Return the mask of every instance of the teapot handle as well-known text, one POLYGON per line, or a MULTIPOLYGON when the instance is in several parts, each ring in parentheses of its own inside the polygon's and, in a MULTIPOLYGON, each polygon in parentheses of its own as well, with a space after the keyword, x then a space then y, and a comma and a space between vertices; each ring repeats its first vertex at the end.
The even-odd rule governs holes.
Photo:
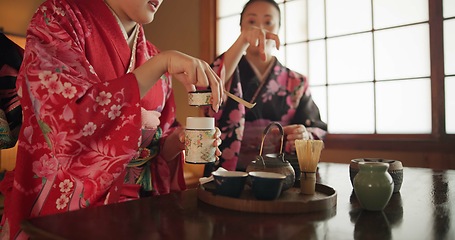
POLYGON ((281 136, 281 143, 280 150, 279 154, 281 155, 282 153, 284 137, 284 131, 282 125, 278 122, 271 122, 264 130, 262 136, 262 140, 260 149, 259 156, 262 156, 263 147, 265 138, 269 131, 273 125, 277 126, 280 132, 281 136))

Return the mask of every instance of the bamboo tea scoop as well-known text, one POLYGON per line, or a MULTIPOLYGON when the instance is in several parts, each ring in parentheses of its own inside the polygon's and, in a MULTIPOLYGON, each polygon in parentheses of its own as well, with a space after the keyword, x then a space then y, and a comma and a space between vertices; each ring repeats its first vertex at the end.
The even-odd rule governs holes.
POLYGON ((231 98, 237 102, 245 106, 246 107, 251 109, 252 108, 256 105, 256 103, 252 103, 248 102, 245 100, 241 98, 240 98, 233 94, 228 91, 224 90, 225 94, 226 94, 231 98))

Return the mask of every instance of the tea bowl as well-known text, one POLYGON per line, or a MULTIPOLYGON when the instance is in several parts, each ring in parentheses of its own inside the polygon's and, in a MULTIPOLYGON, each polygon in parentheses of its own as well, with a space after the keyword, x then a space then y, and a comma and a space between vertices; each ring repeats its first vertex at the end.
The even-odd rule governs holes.
POLYGON ((215 188, 215 193, 219 195, 236 198, 240 197, 245 185, 248 175, 248 173, 240 171, 216 171, 212 172, 212 176, 213 174, 216 190, 215 188))
POLYGON ((356 159, 352 159, 349 166, 350 178, 351 183, 353 187, 353 184, 354 178, 359 171, 359 162, 377 162, 388 163, 389 165, 388 172, 392 177, 394 184, 393 193, 396 193, 400 191, 402 185, 403 179, 403 166, 401 162, 402 161, 388 159, 376 158, 358 158, 356 159))
POLYGON ((286 178, 284 174, 269 172, 252 171, 248 173, 251 181, 251 188, 254 195, 256 199, 261 200, 275 200, 280 196, 283 189, 283 185, 286 178))

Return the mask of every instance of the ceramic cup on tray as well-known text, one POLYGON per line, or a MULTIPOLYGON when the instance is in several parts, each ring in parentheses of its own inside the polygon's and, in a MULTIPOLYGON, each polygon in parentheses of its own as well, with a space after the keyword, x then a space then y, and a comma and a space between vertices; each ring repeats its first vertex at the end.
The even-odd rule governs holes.
POLYGON ((254 195, 256 199, 261 200, 274 200, 280 197, 286 177, 284 174, 269 172, 251 171, 253 172, 249 172, 249 177, 251 181, 251 188, 254 195))
POLYGON ((185 133, 185 160, 187 163, 204 164, 212 162, 215 162, 216 158, 215 154, 216 148, 214 145, 214 135, 216 131, 214 122, 214 118, 210 117, 187 117, 185 133))
POLYGON ((224 196, 238 198, 241 194, 244 188, 248 174, 248 173, 240 171, 216 171, 211 173, 213 174, 216 189, 215 192, 216 194, 224 196))

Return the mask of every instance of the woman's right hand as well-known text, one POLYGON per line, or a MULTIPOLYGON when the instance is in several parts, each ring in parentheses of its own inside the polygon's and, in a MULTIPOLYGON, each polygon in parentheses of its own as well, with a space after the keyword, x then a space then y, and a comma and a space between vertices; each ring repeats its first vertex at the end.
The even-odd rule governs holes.
POLYGON ((218 112, 218 110, 221 105, 224 94, 222 81, 205 61, 198 59, 177 51, 172 50, 168 51, 165 51, 155 56, 133 71, 138 81, 142 98, 147 92, 165 72, 169 72, 174 77, 184 85, 187 91, 195 91, 196 87, 207 87, 209 86, 212 92, 212 107, 215 112, 218 112))
POLYGON ((242 30, 240 37, 241 38, 243 38, 245 42, 249 44, 249 46, 252 46, 257 47, 261 55, 261 60, 265 61, 267 56, 266 51, 266 40, 269 39, 275 41, 275 46, 279 51, 280 41, 278 35, 268 31, 267 30, 260 27, 254 26, 250 27, 242 30))
MULTIPOLYGON (((285 150, 289 152, 295 152, 296 148, 295 144, 295 140, 300 139, 307 140, 311 139, 311 133, 309 133, 304 125, 300 124, 293 124, 291 125, 283 126, 283 129, 284 135, 286 139, 286 143, 285 150)), ((271 130, 276 133, 278 132, 278 128, 275 128, 271 130)))

